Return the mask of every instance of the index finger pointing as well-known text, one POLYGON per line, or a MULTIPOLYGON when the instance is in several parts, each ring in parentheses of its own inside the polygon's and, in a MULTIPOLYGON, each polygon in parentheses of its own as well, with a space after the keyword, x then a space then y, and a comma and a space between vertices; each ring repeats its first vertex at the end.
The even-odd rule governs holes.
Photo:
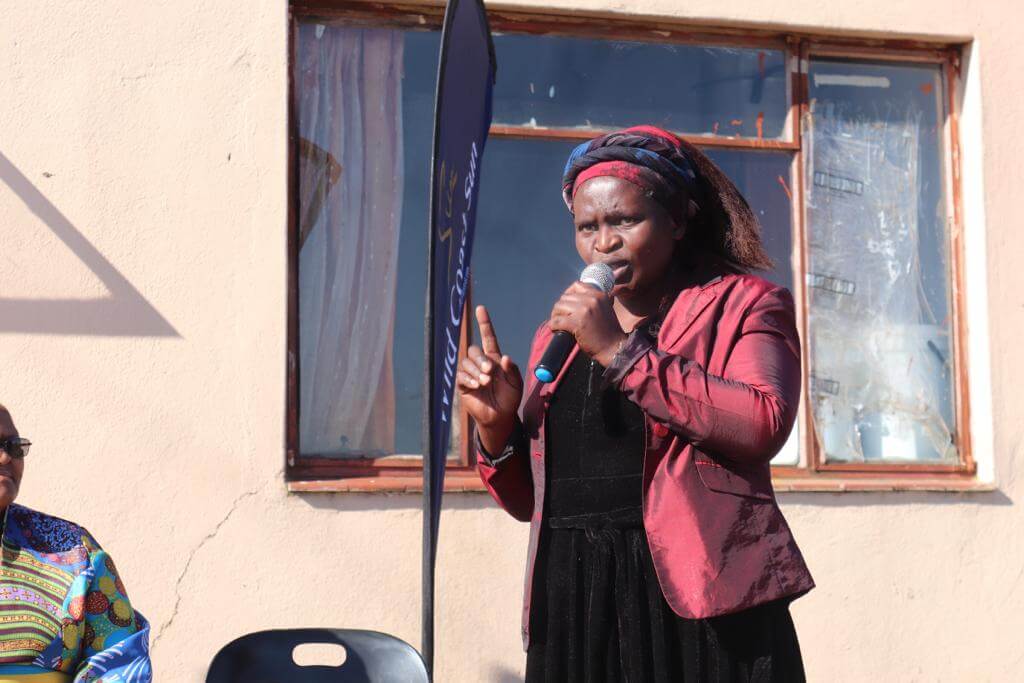
POLYGON ((476 316, 481 338, 481 347, 485 354, 492 357, 501 357, 501 353, 499 344, 489 314, 484 306, 481 305, 476 307, 476 316))

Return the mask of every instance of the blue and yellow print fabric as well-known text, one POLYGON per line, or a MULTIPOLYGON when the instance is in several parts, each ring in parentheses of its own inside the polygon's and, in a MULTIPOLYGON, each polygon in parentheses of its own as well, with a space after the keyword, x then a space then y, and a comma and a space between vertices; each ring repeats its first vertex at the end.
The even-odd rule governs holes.
POLYGON ((153 679, 148 650, 149 624, 132 607, 113 560, 81 526, 13 504, 5 512, 0 552, 0 681, 67 681, 77 683, 148 683, 153 679))

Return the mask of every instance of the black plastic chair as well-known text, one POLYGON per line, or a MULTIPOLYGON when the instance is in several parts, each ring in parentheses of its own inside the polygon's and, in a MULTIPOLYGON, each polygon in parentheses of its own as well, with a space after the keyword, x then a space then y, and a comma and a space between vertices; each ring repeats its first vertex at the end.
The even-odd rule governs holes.
POLYGON ((418 652, 408 644, 394 636, 374 631, 341 629, 310 628, 306 629, 268 630, 244 635, 222 648, 213 659, 206 678, 207 683, 430 683, 425 666, 418 652), (346 660, 339 666, 300 666, 293 660, 293 651, 300 644, 338 644, 346 650, 346 660))

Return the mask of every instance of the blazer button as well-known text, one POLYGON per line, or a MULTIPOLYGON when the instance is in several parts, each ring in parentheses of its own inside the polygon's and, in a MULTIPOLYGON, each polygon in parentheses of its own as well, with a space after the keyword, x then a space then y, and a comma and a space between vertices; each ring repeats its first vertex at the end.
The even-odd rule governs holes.
POLYGON ((667 426, 659 422, 655 422, 653 426, 653 432, 657 437, 661 438, 665 438, 669 434, 669 430, 667 426))

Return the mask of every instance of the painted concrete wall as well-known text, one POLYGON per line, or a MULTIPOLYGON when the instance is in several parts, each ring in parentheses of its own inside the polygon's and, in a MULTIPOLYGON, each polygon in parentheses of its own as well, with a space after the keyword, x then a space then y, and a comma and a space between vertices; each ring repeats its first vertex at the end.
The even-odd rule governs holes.
MULTIPOLYGON (((420 499, 406 495, 286 494, 282 476, 285 381, 286 67, 286 0, 236 2, 7 0, 0 35, 0 398, 11 408, 23 434, 35 440, 20 501, 85 524, 115 556, 135 602, 154 624, 154 658, 160 681, 199 681, 217 647, 245 631, 274 626, 329 625, 378 628, 418 643, 420 499)), ((970 85, 976 98, 965 116, 968 223, 972 253, 972 347, 979 457, 994 469, 996 490, 988 493, 781 494, 782 504, 820 585, 795 605, 794 611, 811 680, 1012 680, 1024 673, 1024 535, 1020 400, 1024 369, 1016 337, 1024 327, 1024 231, 1020 226, 1018 162, 1024 155, 1020 8, 1010 1, 821 3, 816 0, 677 3, 671 0, 543 0, 521 4, 540 7, 671 16, 713 24, 788 26, 813 31, 974 38, 970 85), (983 366, 990 359, 992 383, 986 387, 983 366)), ((506 517, 482 494, 449 495, 443 517, 439 575, 438 681, 518 680, 523 664, 517 625, 526 528, 506 517)))

